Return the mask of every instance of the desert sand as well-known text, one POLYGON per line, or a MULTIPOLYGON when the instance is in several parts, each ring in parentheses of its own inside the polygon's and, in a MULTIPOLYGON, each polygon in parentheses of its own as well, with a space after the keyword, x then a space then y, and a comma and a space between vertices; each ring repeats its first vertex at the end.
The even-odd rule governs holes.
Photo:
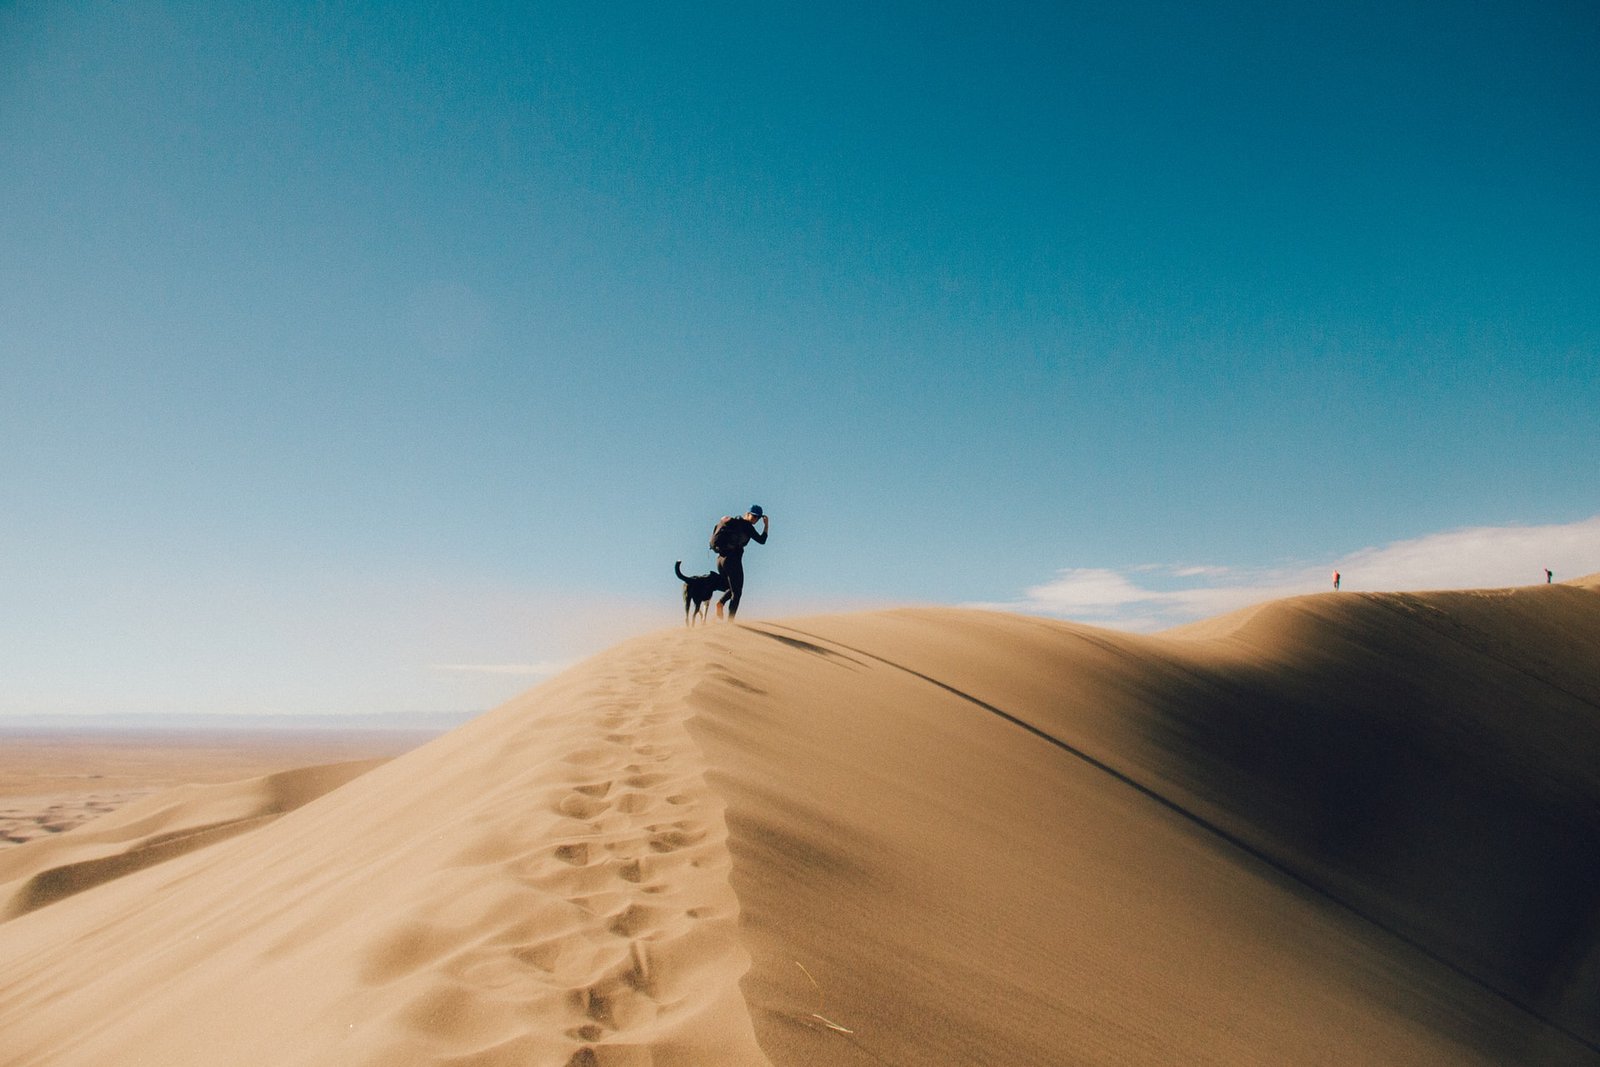
POLYGON ((1523 1064, 1600 1064, 1600 576, 1520 590, 1302 596, 1153 637, 975 610, 913 609, 664 631, 622 644, 462 727, 382 766, 332 768, 149 797, 105 819, 8 851, 0 889, 0 1064, 616 1065, 1523 1064))
POLYGON ((316 764, 393 757, 431 739, 438 731, 392 730, 178 730, 99 728, 0 730, 0 857, 11 846, 60 833, 116 810, 133 801, 183 785, 228 782, 316 764))

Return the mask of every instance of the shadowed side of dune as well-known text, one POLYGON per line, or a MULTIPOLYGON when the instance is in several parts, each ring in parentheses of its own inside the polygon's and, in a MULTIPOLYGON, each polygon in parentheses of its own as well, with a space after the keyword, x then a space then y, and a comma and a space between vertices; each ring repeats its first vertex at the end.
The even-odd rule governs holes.
POLYGON ((134 803, 110 815, 53 838, 38 840, 0 854, 0 921, 16 917, 88 889, 253 830, 332 791, 387 760, 371 759, 295 769, 237 782, 181 787, 134 803))
POLYGON ((695 732, 713 770, 707 775, 725 801, 744 931, 755 963, 744 987, 762 1045, 775 1064, 992 1063, 1467 1064, 1594 1064, 1593 1050, 1364 912, 1343 905, 1246 818, 1182 783, 1207 779, 1202 755, 1186 761, 1156 739, 1161 715, 1226 689, 1227 681, 1169 642, 1014 616, 947 609, 757 622, 707 634, 713 664, 696 692, 695 732))
POLYGON ((688 1067, 1175 1063, 1589 1067, 1594 1064, 1593 842, 1600 595, 1576 585, 1512 593, 1318 597, 1276 604, 1191 637, 1138 637, 997 613, 932 609, 753 623, 650 635, 623 645, 280 820, 260 805, 304 800, 313 786, 288 778, 225 802, 133 806, 98 825, 107 838, 10 878, 42 899, 169 849, 183 854, 16 917, 0 940, 0 1027, 17 1062, 96 1067, 135 1049, 151 1062, 454 1067, 688 1067))
POLYGON ((247 819, 240 819, 168 835, 160 835, 113 855, 50 867, 26 879, 7 902, 3 917, 9 918, 26 913, 104 883, 183 855, 256 828, 276 816, 269 814, 247 819))
POLYGON ((881 617, 801 620, 789 635, 829 638, 843 651, 869 652, 1066 744, 1341 907, 1524 1012, 1534 1027, 1549 1024, 1594 1048, 1600 1038, 1600 771, 1600 596, 1580 583, 1502 591, 1305 597, 1272 604, 1171 637, 1134 637, 1041 620, 954 611, 903 612, 881 617))
POLYGON ((1332 894, 1522 1005, 1594 1043, 1600 1039, 1592 1008, 1600 1001, 1594 958, 1600 942, 1600 629, 1600 597, 1573 588, 1518 591, 1319 597, 1274 604, 1228 636, 1178 654, 1216 681, 1208 698, 1155 710, 1145 722, 1169 774, 1225 812, 1251 837, 1332 894))

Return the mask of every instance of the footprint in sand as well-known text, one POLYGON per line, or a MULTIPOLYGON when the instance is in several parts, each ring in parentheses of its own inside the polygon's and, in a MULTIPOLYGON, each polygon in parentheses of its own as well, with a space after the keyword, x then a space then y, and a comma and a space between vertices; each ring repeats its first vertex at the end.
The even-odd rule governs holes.
POLYGON ((653 979, 645 945, 640 941, 633 941, 629 947, 630 965, 622 977, 623 983, 636 992, 652 1000, 657 999, 657 989, 653 979))
POLYGON ((636 792, 630 792, 621 796, 616 803, 617 810, 630 814, 644 813, 651 805, 653 798, 648 794, 636 792))
MULTIPOLYGON (((625 780, 625 784, 636 789, 649 789, 669 780, 666 775, 658 773, 634 773, 625 780)), ((637 772, 642 770, 636 766, 632 766, 629 770, 637 772)))
POLYGON ((598 747, 577 749, 561 757, 561 762, 574 766, 585 767, 591 767, 605 762, 614 758, 614 751, 608 748, 598 747))
POLYGON ((706 837, 704 830, 697 830, 684 823, 677 823, 668 828, 658 827, 646 827, 652 835, 649 841, 650 850, 660 853, 672 852, 698 843, 706 837))
POLYGON ((554 971, 562 949, 562 942, 558 939, 518 947, 511 950, 512 957, 527 965, 548 973, 554 971))
POLYGON ((661 913, 656 909, 632 903, 622 911, 613 916, 607 927, 609 931, 618 936, 632 938, 655 925, 660 925, 661 913))
POLYGON ((589 819, 609 809, 610 803, 576 792, 566 796, 554 807, 558 814, 578 819, 589 819))
POLYGON ((675 831, 653 835, 649 842, 649 846, 652 851, 659 853, 668 853, 676 851, 691 843, 684 834, 675 831))
POLYGON ((601 1026, 614 1029, 615 1025, 612 1015, 612 1001, 603 991, 590 987, 574 990, 574 996, 580 1011, 601 1026))
POLYGON ((572 866, 586 866, 589 861, 589 844, 579 842, 560 846, 554 850, 554 854, 557 859, 572 866))

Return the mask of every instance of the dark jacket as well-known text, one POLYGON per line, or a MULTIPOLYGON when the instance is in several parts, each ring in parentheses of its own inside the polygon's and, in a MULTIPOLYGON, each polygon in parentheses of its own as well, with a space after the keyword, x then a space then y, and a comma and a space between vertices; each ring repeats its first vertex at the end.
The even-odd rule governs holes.
POLYGON ((765 544, 768 536, 741 515, 722 519, 715 528, 711 538, 710 547, 721 556, 740 555, 748 543, 752 540, 759 544, 765 544))

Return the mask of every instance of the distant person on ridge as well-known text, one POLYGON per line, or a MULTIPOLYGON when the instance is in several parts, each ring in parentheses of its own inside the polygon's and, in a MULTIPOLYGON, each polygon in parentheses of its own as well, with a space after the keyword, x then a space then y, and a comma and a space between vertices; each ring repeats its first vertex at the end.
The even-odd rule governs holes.
POLYGON ((766 544, 770 520, 759 505, 752 505, 749 511, 741 516, 724 516, 715 526, 709 546, 717 553, 717 570, 728 579, 728 589, 717 602, 717 617, 723 617, 725 604, 729 620, 735 618, 740 604, 744 579, 742 556, 745 546, 752 540, 759 544, 766 544), (759 531, 754 524, 759 520, 762 525, 759 531))
POLYGON ((1334 590, 1338 592, 1341 582, 1341 575, 1337 570, 1333 572, 1332 581, 1334 590))
POLYGON ((1553 581, 1553 572, 1548 568, 1546 568, 1545 571, 1547 579, 1547 584, 1551 584, 1553 581))

